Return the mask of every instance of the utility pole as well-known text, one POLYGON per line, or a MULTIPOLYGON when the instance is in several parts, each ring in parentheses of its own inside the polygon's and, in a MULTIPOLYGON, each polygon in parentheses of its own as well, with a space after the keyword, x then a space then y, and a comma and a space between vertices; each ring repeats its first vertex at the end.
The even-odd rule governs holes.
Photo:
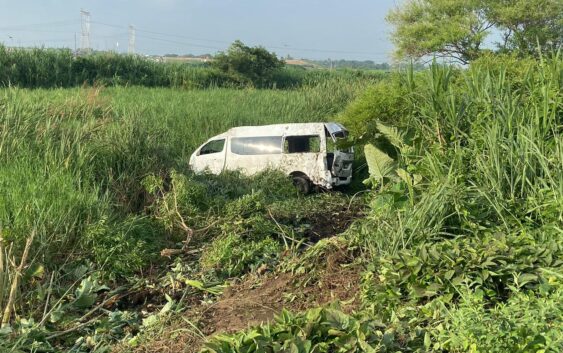
POLYGON ((129 25, 129 37, 128 50, 128 54, 135 54, 135 28, 133 25, 129 25))
POLYGON ((83 10, 80 11, 81 15, 81 23, 82 27, 81 42, 81 52, 85 53, 89 53, 91 49, 90 46, 90 12, 83 10))

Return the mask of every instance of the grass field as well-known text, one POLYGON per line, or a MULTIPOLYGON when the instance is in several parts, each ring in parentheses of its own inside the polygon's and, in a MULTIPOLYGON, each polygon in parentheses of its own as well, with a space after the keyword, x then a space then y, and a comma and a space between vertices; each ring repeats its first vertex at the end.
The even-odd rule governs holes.
MULTIPOLYGON (((136 211, 136 196, 140 191, 142 178, 151 173, 158 173, 172 169, 185 170, 192 151, 208 138, 234 126, 283 122, 325 121, 344 108, 361 87, 357 84, 336 83, 330 87, 321 86, 290 91, 217 89, 188 91, 171 89, 128 87, 42 90, 6 89, 1 92, 1 103, 3 128, 0 142, 2 183, 6 190, 12 190, 11 195, 3 195, 3 224, 12 224, 11 214, 19 214, 17 222, 22 223, 21 233, 13 231, 3 236, 9 240, 26 236, 29 230, 26 222, 53 223, 53 217, 39 216, 43 212, 60 213, 61 222, 70 215, 52 207, 62 197, 61 206, 70 212, 75 206, 64 197, 76 198, 85 202, 123 202, 125 212, 136 211), (37 193, 45 182, 55 190, 69 190, 67 195, 38 195, 32 196, 42 205, 30 211, 26 198, 16 199, 29 191, 37 193)), ((68 234, 63 233, 57 235, 64 239, 68 234)))
POLYGON ((291 65, 281 68, 266 82, 252 82, 240 76, 214 68, 208 63, 202 63, 198 65, 176 61, 163 63, 132 55, 121 55, 110 52, 101 52, 93 55, 77 56, 69 49, 8 48, 0 44, 0 87, 46 88, 77 87, 84 85, 163 87, 189 89, 203 89, 219 87, 241 88, 251 86, 263 88, 294 88, 321 85, 331 80, 339 82, 362 82, 379 80, 386 75, 386 71, 336 70, 309 70, 297 65, 291 65))
POLYGON ((539 60, 502 57, 484 58, 463 69, 434 64, 422 73, 406 70, 378 81, 362 76, 331 77, 320 71, 315 83, 288 90, 264 89, 182 89, 129 86, 40 89, 4 88, 0 93, 0 307, 6 318, 0 333, 0 348, 13 351, 132 352, 257 352, 286 350, 301 352, 369 351, 456 352, 559 352, 563 347, 562 323, 563 165, 561 58, 557 53, 539 60), (194 175, 186 168, 190 153, 209 137, 238 125, 337 120, 350 127, 359 157, 356 167, 365 164, 367 189, 300 196, 286 177, 272 171, 248 179, 232 172, 220 176, 194 175))
POLYGON ((87 278, 87 273, 103 270, 106 280, 121 282, 128 276, 150 269, 160 250, 175 243, 173 232, 143 212, 151 204, 143 182, 148 175, 168 175, 172 169, 185 173, 190 153, 208 138, 233 126, 282 122, 326 121, 343 109, 363 86, 357 82, 332 81, 324 85, 288 91, 243 89, 180 90, 165 88, 126 87, 57 89, 3 89, 0 93, 1 128, 0 141, 0 184, 3 191, 0 197, 0 223, 2 230, 4 258, 0 260, 9 270, 0 282, 0 306, 8 304, 10 288, 18 271, 5 261, 22 253, 26 240, 35 235, 27 265, 40 271, 33 282, 41 286, 35 289, 25 282, 18 303, 18 313, 23 317, 38 317, 38 304, 46 300, 46 296, 36 294, 51 290, 73 288, 73 273, 79 268, 88 269, 75 279, 87 278), (46 281, 45 274, 53 275, 50 281, 46 281))

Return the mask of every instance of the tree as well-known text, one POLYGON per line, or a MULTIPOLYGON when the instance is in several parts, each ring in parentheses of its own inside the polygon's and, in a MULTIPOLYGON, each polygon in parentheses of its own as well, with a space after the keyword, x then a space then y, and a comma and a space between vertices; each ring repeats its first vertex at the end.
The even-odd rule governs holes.
POLYGON ((229 48, 226 53, 224 52, 218 54, 212 63, 213 66, 226 73, 241 83, 250 83, 260 86, 270 82, 275 72, 284 66, 284 61, 277 58, 275 54, 268 51, 262 47, 249 47, 237 39, 229 48))
POLYGON ((406 57, 418 58, 428 55, 454 58, 464 63, 476 58, 481 49, 482 42, 491 26, 480 9, 480 0, 409 0, 401 7, 395 9, 390 12, 387 19, 395 28, 392 39, 397 46, 396 55, 401 58, 406 57))
POLYGON ((560 45, 563 37, 562 26, 563 2, 559 0, 407 0, 403 5, 393 10, 388 14, 387 19, 395 28, 392 38, 397 46, 396 56, 400 58, 418 58, 428 55, 453 58, 462 63, 466 63, 477 58, 484 52, 482 45, 489 34, 496 32, 502 35, 503 41, 497 44, 498 49, 504 51, 518 51, 522 53, 533 53, 538 44, 543 48, 551 45, 556 47, 560 45))
POLYGON ((560 47, 563 39, 563 1, 559 0, 497 0, 491 2, 487 8, 488 16, 503 32, 503 42, 498 46, 503 50, 517 50, 523 53, 533 54, 538 50, 538 44, 541 50, 560 47))

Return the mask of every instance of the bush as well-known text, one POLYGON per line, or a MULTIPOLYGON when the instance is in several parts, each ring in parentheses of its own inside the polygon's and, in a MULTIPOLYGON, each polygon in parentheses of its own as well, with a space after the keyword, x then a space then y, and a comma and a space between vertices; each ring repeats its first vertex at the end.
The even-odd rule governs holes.
POLYGON ((241 44, 236 50, 218 55, 215 63, 198 65, 181 63, 162 63, 138 56, 109 53, 97 53, 85 56, 75 56, 69 49, 29 49, 6 48, 0 44, 0 87, 12 86, 30 88, 70 87, 87 85, 92 86, 123 86, 170 87, 188 89, 202 89, 222 87, 234 88, 257 87, 286 89, 321 85, 334 80, 341 84, 360 83, 380 80, 384 75, 380 73, 356 70, 344 70, 332 71, 319 69, 307 70, 301 67, 284 67, 283 62, 261 47, 251 48, 241 44))
POLYGON ((238 277, 264 264, 271 265, 275 260, 280 252, 281 246, 279 242, 269 237, 257 240, 247 239, 244 237, 231 233, 217 238, 207 245, 201 257, 200 263, 203 270, 206 271, 212 270, 220 277, 227 278, 234 277, 238 277))
POLYGON ((199 262, 204 270, 214 270, 220 277, 228 277, 239 276, 262 264, 270 264, 276 259, 281 246, 280 241, 273 238, 277 233, 276 225, 267 217, 265 208, 267 200, 262 191, 248 194, 229 202, 225 206, 224 217, 220 235, 204 247, 204 251, 199 262))
POLYGON ((92 262, 98 265, 99 270, 108 278, 113 280, 134 275, 149 267, 153 263, 159 260, 158 251, 165 246, 165 234, 162 228, 150 219, 137 216, 130 216, 122 220, 111 220, 105 217, 101 218, 95 223, 89 225, 85 230, 82 242, 89 251, 92 262))
POLYGON ((463 352, 561 352, 563 348, 563 335, 560 329, 563 325, 563 310, 561 306, 563 299, 563 291, 561 287, 555 290, 536 294, 528 292, 518 292, 511 296, 508 302, 491 306, 483 297, 462 291, 463 301, 449 312, 443 323, 432 330, 433 347, 436 351, 463 352))
POLYGON ((369 141, 374 138, 377 131, 375 123, 379 121, 387 123, 394 126, 405 127, 404 119, 411 109, 407 103, 407 89, 401 82, 399 76, 391 76, 386 79, 376 83, 367 89, 340 114, 337 119, 345 126, 347 127, 356 138, 363 138, 363 141, 369 141))
POLYGON ((274 54, 269 52, 263 47, 249 47, 237 39, 229 48, 226 53, 220 53, 216 55, 211 65, 229 75, 235 82, 239 82, 243 85, 251 84, 259 87, 264 86, 271 82, 275 72, 282 68, 285 63, 274 54))
POLYGON ((463 287, 479 293, 490 302, 504 301, 512 291, 543 290, 549 289, 549 273, 553 271, 557 272, 561 270, 561 264, 558 259, 563 255, 563 244, 556 239, 542 240, 525 233, 507 235, 488 233, 481 236, 474 236, 417 245, 413 250, 401 250, 395 256, 383 256, 375 260, 370 271, 366 272, 363 283, 364 303, 369 306, 373 304, 376 312, 391 316, 397 305, 403 305, 408 302, 412 305, 420 305, 430 300, 437 299, 444 303, 454 303, 459 297, 459 287, 463 287))

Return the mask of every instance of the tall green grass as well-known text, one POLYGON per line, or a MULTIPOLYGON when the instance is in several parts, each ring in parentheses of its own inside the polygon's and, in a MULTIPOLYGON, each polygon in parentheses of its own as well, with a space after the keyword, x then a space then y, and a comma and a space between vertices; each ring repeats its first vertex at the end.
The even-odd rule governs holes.
MULTIPOLYGON (((384 208, 374 213, 372 226, 364 226, 366 232, 375 236, 367 245, 375 248, 373 252, 389 251, 393 252, 421 241, 471 234, 477 230, 500 225, 507 233, 520 228, 541 229, 555 236, 560 236, 561 229, 558 225, 563 221, 563 158, 561 75, 561 57, 556 54, 532 65, 529 61, 514 61, 497 57, 476 62, 465 70, 434 64, 429 70, 418 73, 411 71, 395 77, 387 84, 382 82, 349 107, 340 119, 365 140, 372 142, 396 158, 399 167, 422 179, 409 198, 414 207, 384 208), (403 137, 378 128, 378 122, 396 127, 403 137), (374 105, 373 101, 388 104, 384 106, 374 105)), ((397 188, 407 188, 405 184, 398 183, 397 188)))
MULTIPOLYGON (((463 69, 435 64, 419 74, 411 70, 393 76, 369 89, 340 116, 340 120, 351 127, 358 143, 371 143, 365 154, 370 170, 369 184, 374 188, 368 197, 370 210, 339 238, 365 267, 361 282, 359 315, 367 321, 357 326, 354 318, 335 312, 317 328, 319 308, 294 317, 285 312, 274 322, 236 334, 221 334, 210 339, 204 351, 224 352, 259 351, 261 347, 298 347, 304 351, 314 350, 438 352, 560 352, 563 348, 561 301, 563 263, 563 132, 562 59, 559 52, 537 60, 498 56, 486 57, 463 69), (371 337, 361 330, 376 324, 378 337, 371 337), (337 328, 327 329, 333 323, 341 324, 337 328)), ((301 259, 319 258, 318 253, 326 254, 326 244, 319 243, 301 255, 301 259)))
MULTIPOLYGON (((100 53, 84 56, 77 56, 67 49, 49 49, 35 48, 31 49, 9 48, 0 45, 0 86, 14 86, 28 88, 72 87, 84 85, 127 86, 135 85, 149 87, 171 87, 189 89, 196 89, 218 87, 228 87, 241 88, 248 84, 240 82, 238 78, 206 65, 201 66, 177 63, 163 63, 138 56, 109 53, 100 53)), ((271 82, 266 82, 263 88, 294 88, 304 86, 314 86, 330 80, 359 82, 369 80, 378 80, 385 76, 385 73, 348 70, 337 71, 321 70, 309 70, 288 67, 277 71, 271 82)))
POLYGON ((208 138, 233 126, 284 122, 324 121, 342 109, 361 87, 358 83, 339 82, 333 86, 322 85, 292 91, 217 89, 194 91, 132 87, 45 90, 5 89, 0 94, 0 186, 3 191, 0 195, 0 219, 6 239, 20 245, 32 229, 38 230, 36 252, 41 253, 45 264, 61 263, 60 252, 67 252, 68 258, 72 259, 72 253, 89 252, 82 240, 90 225, 104 218, 120 223, 128 219, 128 214, 139 214, 145 205, 146 194, 140 182, 149 174, 166 175, 171 169, 186 170, 189 157, 195 148, 208 138))
MULTIPOLYGON (((149 208, 154 200, 142 182, 149 176, 167 177, 172 170, 186 172, 189 157, 193 150, 208 138, 234 126, 286 122, 326 121, 343 108, 366 83, 342 79, 293 90, 268 90, 215 88, 203 90, 187 90, 164 88, 129 87, 54 89, 34 89, 8 88, 0 90, 0 223, 3 238, 3 251, 10 249, 10 259, 19 260, 30 234, 35 234, 26 267, 33 275, 24 274, 15 305, 19 317, 47 320, 44 307, 51 308, 48 297, 53 290, 58 301, 92 272, 102 273, 106 281, 118 282, 149 269, 159 260, 159 251, 179 240, 159 219, 150 216, 149 208)), ((6 300, 14 268, 3 266, 0 299, 6 300)))
MULTIPOLYGON (((40 265, 62 289, 67 281, 100 269, 111 279, 129 276, 149 268, 159 250, 174 240, 160 218, 176 203, 175 195, 162 190, 164 204, 155 203, 142 183, 149 176, 160 183, 175 169, 173 182, 184 181, 183 197, 191 201, 172 216, 191 216, 199 209, 191 204, 205 203, 207 189, 184 175, 190 153, 206 139, 237 125, 330 120, 344 110, 339 119, 352 129, 359 143, 370 142, 395 159, 392 168, 369 195, 370 210, 346 235, 368 269, 362 278, 363 313, 385 327, 386 337, 405 350, 467 350, 497 315, 520 327, 529 321, 533 337, 552 326, 539 322, 545 318, 560 322, 546 313, 525 316, 522 302, 553 305, 560 296, 560 264, 563 215, 562 58, 557 54, 539 61, 484 58, 464 70, 435 64, 427 71, 395 74, 372 87, 352 105, 347 104, 371 81, 347 76, 324 78, 293 90, 267 90, 224 88, 193 90, 135 87, 52 89, 6 88, 0 92, 0 222, 5 243, 13 244, 11 256, 19 257, 31 232, 36 233, 29 260, 33 269, 40 265), (483 325, 468 324, 464 317, 473 317, 483 325), (157 205, 165 209, 146 212, 157 205)), ((24 286, 38 285, 37 290, 24 292, 16 304, 23 317, 41 317, 48 281, 39 274, 26 279, 24 286)), ((509 329, 504 342, 487 339, 485 347, 502 351, 502 347, 527 347, 529 332, 509 329)), ((553 329, 546 335, 555 347, 563 341, 553 329)), ((224 259, 207 248, 210 264, 223 263, 224 259)), ((271 223, 256 223, 250 211, 247 226, 271 227, 271 223)), ((220 199, 221 188, 214 179, 209 186, 220 199)), ((262 194, 246 197, 252 210, 262 194)), ((217 244, 226 252, 232 243, 229 238, 217 244)), ((259 257, 265 248, 253 248, 253 256, 259 257)), ((268 255, 278 249, 267 246, 268 255)))

